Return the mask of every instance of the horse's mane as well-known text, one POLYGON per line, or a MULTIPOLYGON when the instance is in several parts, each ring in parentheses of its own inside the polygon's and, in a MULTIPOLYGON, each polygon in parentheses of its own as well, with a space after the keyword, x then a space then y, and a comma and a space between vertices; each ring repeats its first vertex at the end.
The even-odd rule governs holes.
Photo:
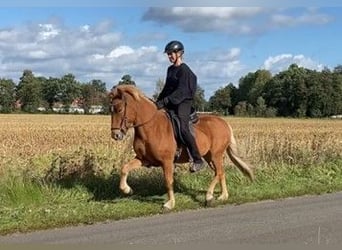
POLYGON ((150 98, 146 97, 144 93, 134 85, 118 85, 114 87, 113 87, 109 95, 113 97, 119 94, 126 93, 130 95, 137 101, 138 101, 142 98, 146 99, 153 102, 150 98))

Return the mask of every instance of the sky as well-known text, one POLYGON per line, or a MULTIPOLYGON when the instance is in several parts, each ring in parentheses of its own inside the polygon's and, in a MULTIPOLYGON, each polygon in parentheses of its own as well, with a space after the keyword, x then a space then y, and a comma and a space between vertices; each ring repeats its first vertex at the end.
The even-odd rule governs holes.
POLYGON ((300 0, 276 1, 196 1, 121 1, 98 0, 50 1, 27 1, 6 0, 0 2, 0 78, 12 79, 17 84, 25 69, 31 69, 35 76, 60 77, 71 72, 80 82, 88 82, 94 79, 102 80, 109 89, 119 82, 123 75, 129 74, 144 93, 150 97, 155 92, 157 80, 164 80, 167 68, 170 64, 163 51, 166 44, 172 40, 180 40, 185 46, 184 62, 188 64, 197 76, 199 85, 204 91, 207 100, 215 91, 231 83, 238 87, 239 79, 249 73, 261 69, 269 70, 273 75, 295 63, 303 67, 320 71, 326 67, 331 69, 342 64, 342 5, 337 1, 300 0))

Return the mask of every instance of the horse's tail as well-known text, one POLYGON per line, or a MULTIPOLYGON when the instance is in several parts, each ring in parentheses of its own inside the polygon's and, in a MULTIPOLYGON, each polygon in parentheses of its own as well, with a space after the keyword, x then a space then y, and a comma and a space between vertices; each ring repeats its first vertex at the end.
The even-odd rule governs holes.
POLYGON ((241 159, 238 154, 237 145, 235 138, 233 134, 233 131, 230 125, 228 124, 230 131, 230 144, 226 150, 229 156, 232 161, 239 169, 243 174, 247 176, 253 181, 255 177, 254 176, 253 171, 253 167, 248 164, 241 159))

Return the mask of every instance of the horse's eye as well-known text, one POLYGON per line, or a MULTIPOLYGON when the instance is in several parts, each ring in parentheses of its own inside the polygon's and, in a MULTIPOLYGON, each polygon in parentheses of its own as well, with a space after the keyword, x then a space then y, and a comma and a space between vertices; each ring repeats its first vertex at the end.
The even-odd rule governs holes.
POLYGON ((119 104, 121 103, 115 103, 117 104, 113 104, 110 109, 111 111, 111 113, 122 113, 123 111, 123 109, 121 105, 119 104))

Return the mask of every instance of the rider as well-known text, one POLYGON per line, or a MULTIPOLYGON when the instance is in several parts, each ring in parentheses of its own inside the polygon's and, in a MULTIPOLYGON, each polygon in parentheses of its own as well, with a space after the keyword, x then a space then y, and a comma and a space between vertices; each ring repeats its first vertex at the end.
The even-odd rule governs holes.
POLYGON ((191 172, 195 172, 200 170, 204 167, 204 163, 199 152, 195 139, 190 130, 189 124, 192 105, 197 85, 197 78, 188 65, 184 63, 182 58, 184 51, 184 45, 179 41, 170 41, 165 47, 164 53, 166 53, 169 60, 172 64, 168 67, 167 72, 166 81, 164 86, 156 101, 156 105, 158 109, 165 108, 169 110, 173 110, 180 120, 181 133, 185 143, 193 160, 190 169, 191 172))

